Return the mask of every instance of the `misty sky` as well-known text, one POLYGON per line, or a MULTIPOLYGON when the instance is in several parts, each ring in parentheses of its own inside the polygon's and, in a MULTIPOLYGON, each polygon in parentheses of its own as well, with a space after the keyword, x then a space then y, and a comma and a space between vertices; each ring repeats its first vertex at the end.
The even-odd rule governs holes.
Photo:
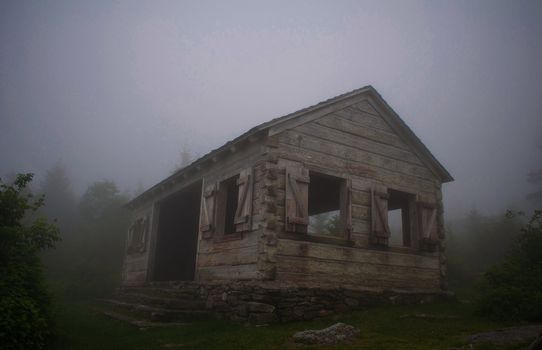
POLYGON ((0 1, 0 173, 31 171, 42 177, 56 162, 63 162, 77 191, 82 192, 90 182, 103 179, 115 180, 123 189, 135 189, 139 183, 149 187, 169 174, 178 160, 183 144, 200 156, 258 124, 370 83, 375 87, 457 180, 445 186, 445 209, 449 215, 459 215, 475 206, 483 213, 492 213, 512 205, 520 206, 530 189, 525 174, 542 165, 542 101, 542 1, 275 1, 259 2, 213 1, 0 1))

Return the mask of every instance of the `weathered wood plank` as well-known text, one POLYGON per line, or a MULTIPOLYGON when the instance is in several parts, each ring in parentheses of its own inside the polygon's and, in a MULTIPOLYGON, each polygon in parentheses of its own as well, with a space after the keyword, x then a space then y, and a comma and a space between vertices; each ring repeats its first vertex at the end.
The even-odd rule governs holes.
POLYGON ((330 114, 331 115, 336 115, 348 120, 361 126, 374 128, 382 130, 389 133, 393 133, 393 130, 391 128, 383 118, 379 116, 375 116, 371 114, 361 111, 353 106, 348 107, 330 114))
POLYGON ((438 257, 375 250, 363 249, 352 247, 345 247, 308 242, 303 242, 284 239, 280 239, 278 243, 277 250, 278 256, 301 257, 299 258, 318 259, 323 263, 332 262, 337 262, 380 265, 393 266, 404 268, 414 268, 438 270, 439 266, 439 262, 438 257))
POLYGON ((360 205, 369 206, 371 202, 370 199, 370 192, 366 191, 353 190, 352 193, 352 204, 355 205, 360 205))
POLYGON ((370 207, 366 206, 354 205, 352 205, 352 217, 355 219, 365 220, 369 220, 370 218, 370 207))
POLYGON ((363 248, 367 248, 370 246, 369 239, 369 233, 360 233, 356 232, 351 235, 351 237, 354 242, 354 246, 357 247, 363 248))
POLYGON ((245 264, 247 265, 225 266, 204 267, 197 270, 197 275, 199 280, 244 280, 257 279, 261 278, 260 272, 259 272, 257 264, 245 264))
POLYGON ((200 253, 198 257, 198 268, 216 266, 239 265, 252 264, 257 262, 257 252, 258 244, 234 249, 215 249, 211 252, 205 253, 200 253))
POLYGON ((368 113, 359 110, 352 106, 351 106, 332 113, 329 115, 335 115, 350 121, 364 127, 369 127, 375 129, 381 130, 389 133, 393 133, 393 130, 383 118, 379 116, 378 117, 368 113))
MULTIPOLYGON (((305 124, 295 129, 305 134, 314 136, 319 138, 359 149, 368 152, 376 154, 393 159, 411 163, 423 167, 423 164, 416 155, 409 150, 402 149, 392 146, 374 141, 370 139, 366 139, 356 135, 353 135, 347 131, 328 125, 321 124, 316 121, 316 123, 305 124)), ((333 117, 327 117, 328 118, 341 119, 338 117, 333 117)))
POLYGON ((369 221, 367 220, 362 220, 355 218, 353 218, 352 223, 352 229, 353 233, 369 233, 370 225, 369 221))
POLYGON ((243 234, 241 239, 227 240, 201 240, 199 244, 199 252, 202 253, 220 252, 229 250, 233 251, 237 249, 241 249, 253 246, 257 244, 259 238, 257 232, 258 231, 250 231, 243 234))
POLYGON ((346 119, 338 117, 335 115, 329 115, 318 119, 317 124, 323 125, 352 134, 353 135, 374 141, 378 143, 394 146, 394 147, 405 150, 410 151, 409 146, 403 141, 397 135, 380 130, 375 129, 371 129, 361 126, 346 119))
POLYGON ((285 122, 280 123, 271 127, 269 131, 269 136, 275 135, 299 125, 304 124, 322 116, 331 113, 349 106, 354 105, 366 99, 365 97, 359 95, 355 96, 349 96, 344 98, 339 101, 334 102, 333 104, 321 107, 316 105, 314 109, 308 113, 304 111, 297 117, 291 119, 285 122))
POLYGON ((310 259, 299 257, 277 256, 277 272, 301 273, 309 275, 320 274, 322 278, 336 279, 341 278, 347 281, 358 280, 370 280, 387 281, 395 283, 399 285, 415 285, 423 283, 434 283, 435 280, 439 280, 439 270, 387 265, 376 265, 372 264, 338 261, 322 260, 314 258, 310 259))
POLYGON ((374 108, 368 100, 363 100, 353 105, 353 107, 358 109, 361 111, 372 114, 376 116, 380 116, 379 115, 378 111, 374 108))

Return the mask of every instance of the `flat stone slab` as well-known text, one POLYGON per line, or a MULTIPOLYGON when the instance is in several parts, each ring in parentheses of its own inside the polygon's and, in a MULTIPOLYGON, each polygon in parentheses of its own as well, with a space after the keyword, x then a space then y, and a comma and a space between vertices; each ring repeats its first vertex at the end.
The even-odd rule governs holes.
POLYGON ((139 319, 123 314, 115 312, 102 310, 101 313, 106 316, 110 318, 125 322, 139 328, 140 330, 143 329, 157 327, 168 327, 184 325, 190 325, 191 323, 166 322, 155 322, 144 320, 139 319))
POLYGON ((529 325, 531 326, 512 327, 489 332, 479 333, 472 335, 468 338, 468 343, 474 344, 483 343, 490 343, 498 345, 510 344, 531 341, 535 339, 542 331, 542 325, 529 325))
POLYGON ((324 345, 335 344, 352 340, 359 335, 359 329, 343 323, 337 323, 322 330, 307 330, 298 332, 293 335, 293 339, 295 343, 306 345, 324 345))

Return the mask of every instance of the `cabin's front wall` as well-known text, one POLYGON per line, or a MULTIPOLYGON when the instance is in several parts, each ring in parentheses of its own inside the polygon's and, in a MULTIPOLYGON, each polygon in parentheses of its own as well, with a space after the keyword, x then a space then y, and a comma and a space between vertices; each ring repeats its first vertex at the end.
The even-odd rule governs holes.
POLYGON ((411 292, 438 292, 446 289, 446 260, 441 242, 444 237, 442 213, 441 182, 383 117, 382 112, 368 99, 363 99, 311 121, 281 130, 269 140, 268 157, 273 160, 278 175, 274 181, 273 200, 277 207, 273 214, 268 214, 268 222, 272 222, 268 236, 276 237, 265 242, 262 260, 274 262, 275 280, 291 282, 300 285, 341 287, 358 289, 406 291, 411 292), (307 174, 307 170, 344 179, 348 185, 349 199, 348 228, 342 237, 327 239, 303 233, 287 232, 287 210, 285 206, 287 194, 287 172, 307 174), (412 244, 408 247, 397 247, 387 243, 375 245, 374 234, 376 209, 373 197, 379 193, 386 193, 390 189, 410 194, 417 204, 424 203, 435 208, 434 237, 438 237, 435 249, 424 249, 419 242, 422 234, 417 222, 417 213, 411 212, 412 244))

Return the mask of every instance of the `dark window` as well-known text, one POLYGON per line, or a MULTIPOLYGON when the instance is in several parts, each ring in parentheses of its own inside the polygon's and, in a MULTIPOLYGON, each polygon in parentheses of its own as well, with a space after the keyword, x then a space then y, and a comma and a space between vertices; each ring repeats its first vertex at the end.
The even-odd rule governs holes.
POLYGON ((341 218, 341 189, 344 184, 344 180, 340 178, 334 177, 311 171, 309 172, 310 180, 308 192, 308 207, 309 223, 308 234, 342 236, 344 233, 343 224, 341 218))
POLYGON ((414 211, 413 210, 415 202, 415 196, 416 195, 396 190, 390 189, 388 191, 389 198, 388 199, 388 222, 390 230, 389 245, 399 245, 407 247, 412 247, 412 227, 414 211))

